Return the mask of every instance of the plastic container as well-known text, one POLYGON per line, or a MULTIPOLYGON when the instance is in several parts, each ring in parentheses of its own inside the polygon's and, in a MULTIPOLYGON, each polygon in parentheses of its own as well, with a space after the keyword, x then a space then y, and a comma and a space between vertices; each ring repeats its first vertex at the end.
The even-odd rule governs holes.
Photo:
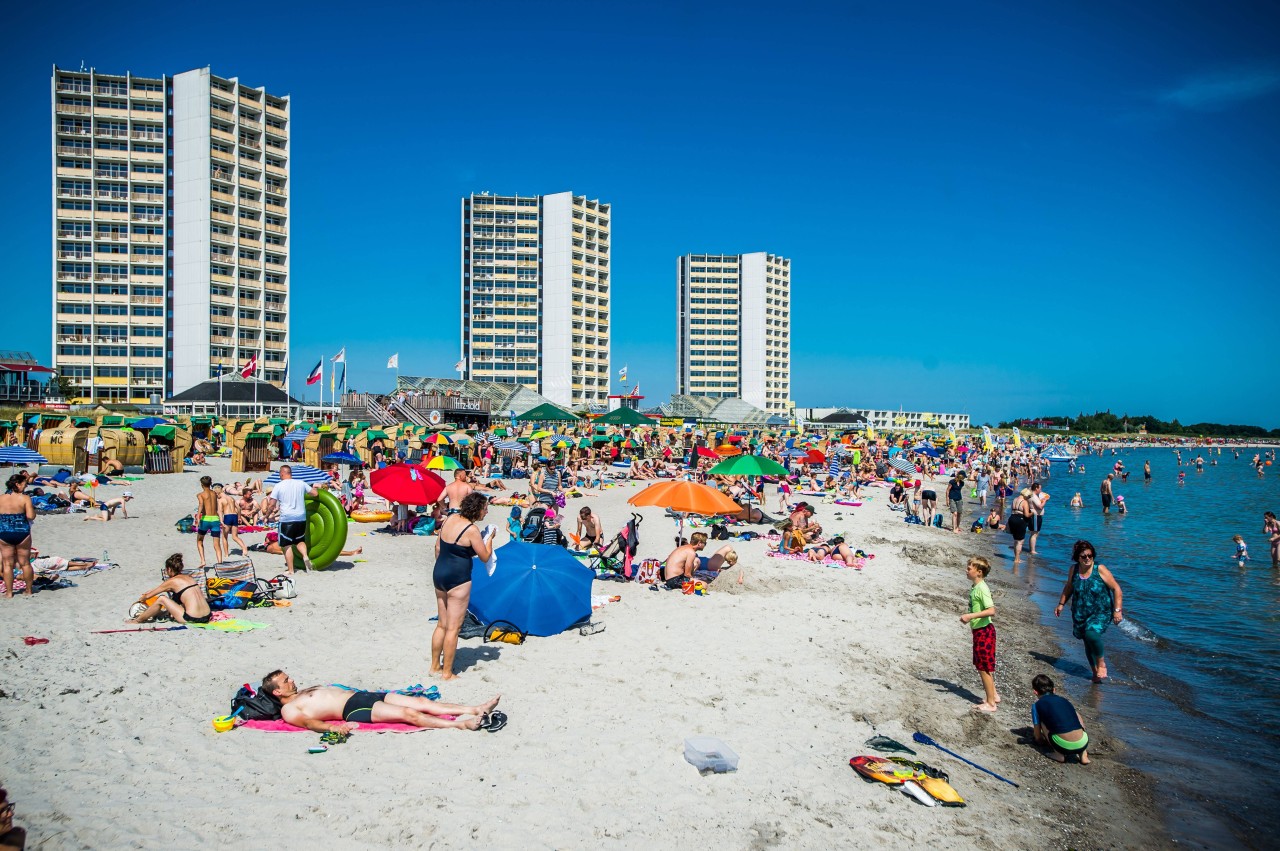
POLYGON ((720 739, 708 736, 694 736, 684 740, 684 758, 702 773, 710 772, 723 773, 738 770, 739 756, 720 739))

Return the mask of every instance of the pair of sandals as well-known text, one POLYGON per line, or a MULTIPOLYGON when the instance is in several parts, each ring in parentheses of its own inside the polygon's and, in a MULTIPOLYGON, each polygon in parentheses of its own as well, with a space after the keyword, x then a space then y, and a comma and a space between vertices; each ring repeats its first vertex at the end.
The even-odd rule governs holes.
POLYGON ((499 731, 506 726, 508 719, 506 715, 502 711, 494 710, 482 716, 482 720, 478 729, 487 731, 491 733, 499 731))

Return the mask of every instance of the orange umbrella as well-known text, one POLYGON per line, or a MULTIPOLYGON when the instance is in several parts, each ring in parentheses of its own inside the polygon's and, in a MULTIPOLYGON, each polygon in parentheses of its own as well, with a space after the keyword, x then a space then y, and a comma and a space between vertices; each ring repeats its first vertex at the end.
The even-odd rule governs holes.
POLYGON ((739 447, 729 444, 717 446, 715 451, 722 456, 735 456, 741 454, 741 450, 739 447))
POLYGON ((648 486, 638 494, 629 499, 628 503, 637 506, 651 506, 669 508, 676 512, 708 516, 727 514, 736 515, 742 511, 742 507, 720 491, 700 483, 677 480, 648 486))

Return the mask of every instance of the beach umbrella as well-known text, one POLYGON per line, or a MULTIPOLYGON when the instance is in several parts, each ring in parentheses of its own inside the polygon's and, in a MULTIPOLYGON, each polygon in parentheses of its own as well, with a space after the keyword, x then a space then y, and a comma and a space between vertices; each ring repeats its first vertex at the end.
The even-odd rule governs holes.
POLYGON ((49 463, 46 458, 37 452, 20 445, 0 448, 0 463, 21 464, 44 464, 49 463))
POLYGON ((494 447, 500 451, 506 451, 528 453, 529 449, 527 445, 516 441, 511 441, 498 441, 494 447))
POLYGON ((917 472, 915 466, 900 456, 892 458, 888 464, 895 469, 906 474, 913 475, 917 472))
POLYGON ((522 631, 535 636, 555 635, 591 616, 591 591, 595 572, 586 567, 561 547, 526 543, 513 540, 496 550, 496 568, 491 576, 484 562, 473 560, 472 581, 469 609, 484 625, 506 620, 522 631))
POLYGON ((284 435, 284 439, 294 441, 301 441, 306 439, 310 436, 310 432, 300 429, 292 431, 284 435))
POLYGON ((796 449, 789 449, 781 453, 782 456, 794 459, 806 458, 808 453, 802 450, 796 449))
POLYGON ((128 426, 138 430, 148 430, 158 425, 169 424, 170 421, 162 418, 154 417, 147 417, 129 421, 128 426))
POLYGON ((628 503, 637 506, 651 506, 668 508, 675 512, 708 516, 724 514, 739 514, 743 509, 722 492, 706 485, 682 480, 673 480, 648 486, 638 494, 629 499, 628 503))
POLYGON ((932 446, 926 444, 922 444, 912 448, 912 451, 918 454, 926 455, 933 458, 937 458, 941 457, 941 453, 932 446))
POLYGON ((436 432, 422 439, 424 444, 443 445, 450 445, 452 442, 449 437, 442 432, 436 432))
POLYGON ((455 459, 449 456, 439 455, 432 458, 426 465, 427 469, 436 470, 452 470, 461 469, 461 464, 455 459))
POLYGON ((443 492, 446 484, 444 479, 420 465, 396 464, 374 471, 370 476, 370 488, 376 494, 390 501, 411 505, 430 505, 435 503, 443 492))
POLYGON ((552 435, 552 432, 545 430, 538 430, 530 435, 530 439, 540 439, 548 437, 552 435))
MULTIPOLYGON (((330 481, 330 477, 328 473, 305 464, 290 464, 292 477, 309 485, 320 484, 330 481)), ((268 485, 278 484, 282 479, 277 469, 264 479, 263 484, 268 485)))
POLYGON ((354 466, 363 466, 364 463, 362 459, 350 453, 344 452, 333 452, 322 457, 322 462, 343 464, 354 466))
POLYGON ((456 432, 448 436, 454 443, 460 445, 466 445, 473 442, 473 438, 465 432, 456 432))
POLYGON ((552 447, 566 445, 572 446, 575 445, 575 441, 571 438, 562 435, 560 436, 556 436, 551 442, 552 447))
POLYGON ((730 444, 722 444, 724 445, 717 446, 715 450, 718 455, 726 457, 740 455, 741 451, 739 448, 730 444))
POLYGON ((697 456, 715 459, 719 458, 715 451, 703 446, 699 446, 696 450, 697 456))
POLYGON ((786 469, 780 464, 770 459, 761 456, 749 455, 741 455, 721 462, 710 469, 709 473, 717 475, 736 475, 759 476, 767 475, 778 476, 788 475, 786 469))
POLYGON ((827 459, 823 453, 815 449, 810 449, 805 454, 805 463, 821 465, 826 463, 827 459))

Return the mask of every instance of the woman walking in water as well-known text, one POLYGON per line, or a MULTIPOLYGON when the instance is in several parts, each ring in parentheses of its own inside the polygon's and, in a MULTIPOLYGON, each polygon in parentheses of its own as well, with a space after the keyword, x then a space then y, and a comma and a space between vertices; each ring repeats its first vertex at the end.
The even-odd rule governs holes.
POLYGON ((1264 534, 1268 534, 1272 567, 1280 569, 1280 521, 1273 512, 1267 510, 1264 514, 1264 534))
POLYGON ((1074 544, 1072 556, 1073 565, 1054 612, 1059 617, 1065 605, 1070 600, 1073 636, 1084 641, 1086 655, 1093 674, 1093 682, 1100 683, 1108 677, 1102 636, 1111 622, 1118 623, 1122 620, 1122 590, 1106 566, 1095 563, 1096 550, 1088 541, 1079 540, 1074 544))

